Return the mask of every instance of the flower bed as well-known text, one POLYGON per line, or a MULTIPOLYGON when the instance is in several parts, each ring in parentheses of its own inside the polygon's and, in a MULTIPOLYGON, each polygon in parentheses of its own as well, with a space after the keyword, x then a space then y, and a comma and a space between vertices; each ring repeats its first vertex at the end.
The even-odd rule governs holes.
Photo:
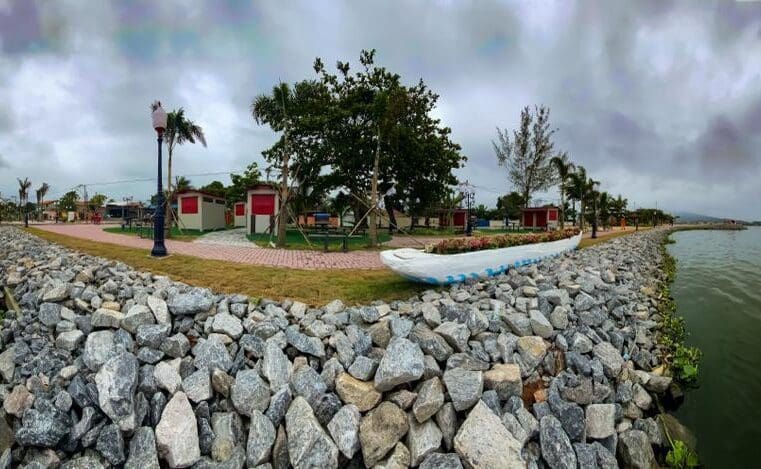
POLYGON ((452 254, 518 246, 556 241, 569 238, 576 235, 581 231, 577 228, 568 228, 563 230, 532 233, 520 234, 509 234, 485 237, 467 238, 458 238, 446 239, 432 245, 426 246, 426 252, 440 254, 452 254))

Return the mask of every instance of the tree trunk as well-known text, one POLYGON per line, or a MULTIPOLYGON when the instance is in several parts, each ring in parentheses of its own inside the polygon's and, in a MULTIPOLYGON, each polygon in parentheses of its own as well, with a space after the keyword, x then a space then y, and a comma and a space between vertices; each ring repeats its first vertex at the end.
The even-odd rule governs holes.
POLYGON ((583 197, 580 201, 580 217, 579 226, 582 231, 584 228, 585 205, 584 202, 583 197))
POLYGON ((395 217, 393 205, 393 200, 391 196, 384 196, 384 202, 389 219, 389 226, 388 228, 389 234, 392 234, 395 229, 398 230, 397 221, 395 217))
POLYGON ((378 177, 379 167, 380 145, 380 130, 378 127, 377 134, 377 143, 374 161, 371 189, 371 206, 369 218, 369 234, 370 240, 369 244, 371 248, 377 247, 378 243, 377 220, 378 190, 378 177))
POLYGON ((565 213, 565 207, 564 192, 561 185, 560 198, 560 230, 564 229, 565 213))
POLYGON ((277 246, 283 249, 286 245, 286 239, 287 217, 286 210, 289 190, 288 185, 289 157, 286 138, 286 151, 284 152, 283 161, 281 172, 281 179, 280 202, 278 218, 277 237, 277 246))
MULTIPOLYGON (((173 225, 173 215, 171 210, 172 196, 172 162, 173 146, 168 144, 167 159, 167 180, 166 193, 167 195, 164 201, 165 205, 163 209, 165 213, 165 219, 164 230, 165 238, 171 238, 171 229, 173 225)), ((162 209, 157 206, 157 210, 162 209)))

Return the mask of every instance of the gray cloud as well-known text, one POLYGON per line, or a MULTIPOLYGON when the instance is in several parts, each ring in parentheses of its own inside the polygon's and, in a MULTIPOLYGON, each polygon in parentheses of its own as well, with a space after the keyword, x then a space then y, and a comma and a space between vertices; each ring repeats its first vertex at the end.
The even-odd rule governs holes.
MULTIPOLYGON (((191 2, 111 2, 0 0, 0 152, 6 160, 0 179, 1 191, 14 190, 17 175, 53 184, 53 197, 80 183, 147 178, 155 172, 155 137, 148 121, 147 104, 158 97, 170 107, 181 107, 206 129, 210 147, 187 146, 178 150, 174 167, 179 174, 196 174, 241 169, 253 160, 264 166, 261 154, 276 138, 268 128, 255 126, 248 108, 255 95, 269 91, 278 80, 292 81, 312 77, 311 62, 319 55, 328 64, 347 59, 356 65, 360 48, 377 48, 379 63, 401 74, 410 83, 422 77, 441 97, 438 114, 470 159, 458 175, 478 185, 478 201, 492 205, 499 194, 510 190, 503 169, 497 167, 491 146, 496 126, 514 128, 523 105, 545 104, 551 107, 558 148, 565 150, 609 191, 621 194, 638 204, 749 218, 761 218, 755 205, 741 202, 761 198, 758 186, 761 140, 761 3, 672 1, 465 2, 406 0, 383 2, 191 2)), ((154 186, 150 181, 91 187, 117 199, 128 194, 147 199, 154 186)), ((202 184, 220 176, 196 176, 192 182, 202 184)), ((556 200, 555 190, 539 197, 556 200)))

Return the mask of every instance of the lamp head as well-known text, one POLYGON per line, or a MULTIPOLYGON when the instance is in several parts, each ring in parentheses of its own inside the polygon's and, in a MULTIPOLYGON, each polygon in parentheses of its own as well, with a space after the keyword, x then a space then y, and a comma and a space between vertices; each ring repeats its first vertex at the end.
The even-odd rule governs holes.
POLYGON ((167 126, 167 115, 166 111, 162 107, 160 101, 156 101, 151 105, 152 113, 152 121, 153 127, 159 134, 163 134, 163 133, 167 126))

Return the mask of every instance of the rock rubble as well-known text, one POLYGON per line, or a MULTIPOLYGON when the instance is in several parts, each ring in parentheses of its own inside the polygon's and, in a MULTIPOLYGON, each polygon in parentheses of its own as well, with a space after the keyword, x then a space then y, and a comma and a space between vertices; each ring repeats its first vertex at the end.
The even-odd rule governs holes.
POLYGON ((0 467, 127 468, 355 467, 492 468, 652 467, 667 441, 652 414, 654 394, 671 392, 675 385, 661 371, 661 352, 657 343, 657 292, 660 231, 631 235, 508 272, 492 279, 429 290, 408 300, 354 307, 337 300, 317 309, 291 300, 277 301, 214 293, 111 261, 70 251, 12 228, 0 228, 0 284, 9 286, 22 312, 6 311, 0 325, 0 467))

